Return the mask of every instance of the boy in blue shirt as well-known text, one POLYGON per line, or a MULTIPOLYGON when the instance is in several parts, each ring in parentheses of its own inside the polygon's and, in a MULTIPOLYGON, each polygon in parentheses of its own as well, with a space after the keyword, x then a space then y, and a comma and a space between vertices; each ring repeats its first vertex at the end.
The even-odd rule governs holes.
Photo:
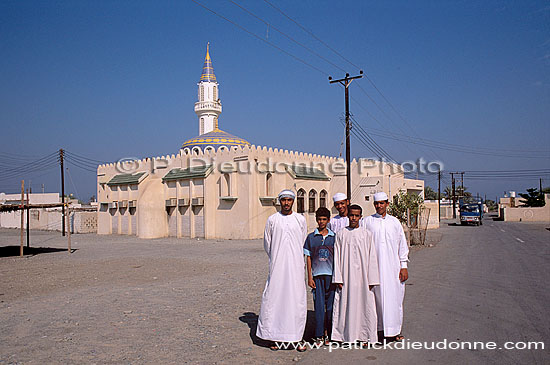
POLYGON ((319 227, 307 236, 304 246, 304 253, 307 258, 307 264, 308 284, 312 289, 314 301, 315 318, 316 322, 315 331, 315 341, 318 346, 323 343, 328 346, 332 324, 332 314, 335 286, 332 282, 333 266, 333 252, 335 240, 335 234, 326 226, 330 220, 330 211, 326 208, 322 207, 316 210, 316 220, 319 227))

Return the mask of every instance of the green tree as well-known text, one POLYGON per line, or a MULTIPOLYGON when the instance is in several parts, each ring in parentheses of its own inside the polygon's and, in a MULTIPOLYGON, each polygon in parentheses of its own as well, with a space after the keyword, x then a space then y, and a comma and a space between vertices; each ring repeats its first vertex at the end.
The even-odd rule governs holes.
POLYGON ((420 209, 423 205, 424 200, 421 196, 416 194, 412 193, 399 192, 399 194, 395 195, 389 207, 389 213, 399 219, 402 223, 407 224, 407 209, 409 209, 409 214, 415 218, 419 213, 420 209))
POLYGON ((436 200, 438 199, 437 195, 439 195, 429 186, 425 186, 424 193, 424 199, 429 200, 436 200))
POLYGON ((497 204, 494 200, 488 199, 484 201, 490 211, 494 211, 497 210, 497 204))
POLYGON ((523 198, 520 202, 525 207, 543 207, 545 204, 544 195, 536 188, 529 188, 528 190, 527 188, 527 193, 519 193, 520 197, 523 198))

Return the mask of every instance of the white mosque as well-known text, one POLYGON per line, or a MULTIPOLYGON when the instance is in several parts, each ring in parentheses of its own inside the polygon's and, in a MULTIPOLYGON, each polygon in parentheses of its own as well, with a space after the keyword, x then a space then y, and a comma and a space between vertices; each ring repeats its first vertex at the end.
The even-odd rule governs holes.
MULTIPOLYGON (((219 88, 208 47, 198 87, 198 99, 194 108, 198 118, 199 135, 184 142, 177 154, 126 162, 100 165, 97 170, 98 233, 135 235, 141 238, 156 238, 165 237, 251 239, 262 237, 267 217, 278 210, 277 193, 285 188, 292 188, 297 194, 295 210, 306 217, 310 230, 316 227, 314 213, 319 206, 332 207, 331 196, 346 189, 345 161, 340 158, 252 145, 248 141, 220 130, 218 120, 222 110, 219 88)), ((365 214, 373 213, 372 196, 376 191, 384 191, 390 196, 402 191, 424 194, 424 181, 404 178, 403 169, 399 165, 367 159, 352 160, 352 202, 362 205, 365 214)))

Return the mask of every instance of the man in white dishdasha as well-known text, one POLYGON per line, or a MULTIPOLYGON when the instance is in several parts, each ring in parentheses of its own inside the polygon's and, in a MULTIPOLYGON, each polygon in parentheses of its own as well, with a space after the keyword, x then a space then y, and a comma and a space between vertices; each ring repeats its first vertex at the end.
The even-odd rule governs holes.
POLYGON ((257 330, 257 336, 262 339, 270 341, 270 349, 278 351, 280 343, 299 342, 296 348, 300 352, 306 350, 306 345, 302 342, 307 316, 307 300, 305 278, 305 266, 303 254, 303 245, 307 235, 307 225, 304 217, 292 211, 292 206, 295 199, 295 193, 290 190, 283 190, 278 197, 280 202, 281 210, 269 217, 266 223, 264 234, 264 247, 269 259, 269 273, 263 294, 257 330))
POLYGON ((403 304, 405 289, 405 282, 408 278, 408 257, 409 249, 400 220, 386 213, 389 203, 387 194, 383 192, 374 194, 374 205, 376 213, 363 219, 361 223, 368 231, 372 232, 377 253, 380 276, 380 285, 374 288, 376 303, 378 322, 379 339, 389 341, 400 341, 404 339, 401 333, 403 318, 403 304))

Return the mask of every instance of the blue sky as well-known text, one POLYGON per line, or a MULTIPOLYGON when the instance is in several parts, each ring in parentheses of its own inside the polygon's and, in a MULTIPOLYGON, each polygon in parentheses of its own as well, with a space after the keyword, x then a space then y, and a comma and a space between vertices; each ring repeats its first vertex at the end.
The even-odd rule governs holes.
MULTIPOLYGON (((3 136, 0 151, 11 161, 32 161, 61 148, 97 160, 115 161, 124 157, 146 157, 176 153, 183 141, 198 134, 197 119, 193 109, 207 41, 211 46, 211 54, 224 108, 219 127, 256 144, 338 156, 344 131, 340 121, 344 107, 343 88, 328 83, 327 76, 342 77, 345 70, 355 75, 358 70, 263 1, 234 1, 270 23, 269 27, 226 0, 200 0, 202 4, 313 66, 309 67, 188 0, 184 1, 3 1, 0 5, 0 115, 3 136), (274 26, 339 67, 329 64, 278 33, 274 26)), ((443 161, 446 171, 538 169, 550 168, 550 100, 550 7, 546 1, 269 1, 369 75, 383 96, 365 78, 351 84, 351 110, 360 126, 375 133, 405 135, 459 145, 488 148, 488 155, 434 149, 373 135, 375 141, 397 161, 424 159, 443 161), (508 157, 516 150, 543 151, 523 154, 547 158, 508 157)), ((44 182, 47 191, 58 191, 59 169, 54 167, 18 176, 0 173, 0 191, 16 192, 21 178, 31 181, 36 192, 44 182)), ((538 179, 474 181, 465 178, 470 191, 493 198, 506 190, 523 191, 538 184, 538 179)), ((95 174, 69 165, 70 176, 66 189, 84 199, 95 194, 95 174)), ((352 137, 352 156, 371 158, 374 154, 352 137)), ((434 177, 427 177, 427 183, 435 187, 434 177)))

